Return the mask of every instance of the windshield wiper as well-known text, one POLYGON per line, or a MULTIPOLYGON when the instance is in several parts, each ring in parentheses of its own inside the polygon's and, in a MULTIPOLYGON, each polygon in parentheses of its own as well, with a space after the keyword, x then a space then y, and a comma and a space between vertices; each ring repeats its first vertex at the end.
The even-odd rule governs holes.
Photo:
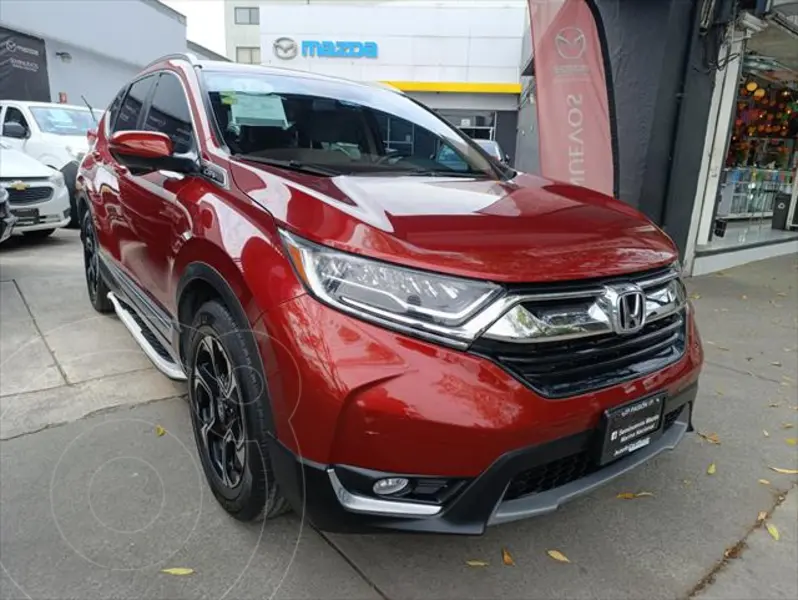
POLYGON ((341 175, 341 172, 314 165, 310 165, 294 160, 285 160, 268 158, 250 154, 242 153, 237 153, 232 155, 237 158, 286 169, 315 175, 331 177, 341 175))
POLYGON ((478 178, 482 179, 490 177, 486 173, 480 172, 466 172, 443 169, 417 169, 419 170, 397 171, 397 174, 412 176, 440 176, 466 178, 478 178))

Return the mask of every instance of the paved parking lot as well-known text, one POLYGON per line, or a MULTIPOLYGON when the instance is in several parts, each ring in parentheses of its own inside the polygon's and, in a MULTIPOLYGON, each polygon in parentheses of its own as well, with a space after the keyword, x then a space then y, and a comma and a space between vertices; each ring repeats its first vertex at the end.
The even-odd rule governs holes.
POLYGON ((480 538, 399 535, 347 536, 318 534, 294 514, 265 524, 243 525, 227 517, 212 498, 199 472, 182 387, 157 374, 115 317, 96 316, 88 303, 82 277, 82 258, 77 231, 58 231, 53 238, 34 244, 15 238, 0 250, 0 597, 5 598, 478 598, 798 598, 798 508, 795 476, 776 473, 769 468, 797 469, 798 449, 786 441, 798 437, 798 261, 795 256, 758 263, 690 282, 708 357, 694 422, 703 434, 717 433, 718 445, 692 434, 675 450, 550 516, 492 529, 480 538), (780 534, 777 542, 756 520, 762 510, 780 534), (621 492, 649 492, 654 495, 628 500, 616 498, 621 492), (194 569, 188 576, 169 575, 160 570, 175 567, 194 569), (556 562, 546 553, 558 549, 570 562, 556 562), (508 551, 516 565, 503 565, 502 550, 508 551), (168 433, 157 437, 157 425, 168 433))

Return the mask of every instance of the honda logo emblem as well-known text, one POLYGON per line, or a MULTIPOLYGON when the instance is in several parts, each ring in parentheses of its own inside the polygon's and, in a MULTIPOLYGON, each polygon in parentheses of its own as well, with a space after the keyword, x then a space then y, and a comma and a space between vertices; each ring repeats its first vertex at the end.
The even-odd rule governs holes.
POLYGON ((646 295, 640 287, 634 284, 620 284, 606 287, 599 301, 600 306, 607 314, 610 320, 612 328, 617 334, 632 334, 638 332, 645 324, 647 311, 646 306, 647 299, 646 295))

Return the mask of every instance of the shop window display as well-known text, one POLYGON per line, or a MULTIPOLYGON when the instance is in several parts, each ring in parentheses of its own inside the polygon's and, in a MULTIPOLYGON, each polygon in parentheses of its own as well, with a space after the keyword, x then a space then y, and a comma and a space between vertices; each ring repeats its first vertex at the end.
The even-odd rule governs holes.
POLYGON ((759 241, 776 225, 772 221, 775 207, 790 200, 798 167, 798 87, 795 80, 782 80, 771 71, 751 70, 745 69, 739 89, 736 109, 716 212, 713 238, 730 238, 726 242, 742 244, 759 241))

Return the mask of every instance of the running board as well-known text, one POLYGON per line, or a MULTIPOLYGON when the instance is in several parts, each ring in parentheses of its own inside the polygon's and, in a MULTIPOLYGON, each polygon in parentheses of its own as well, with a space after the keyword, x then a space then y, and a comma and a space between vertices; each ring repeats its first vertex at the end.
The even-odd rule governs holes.
POLYGON ((132 310, 123 305, 113 292, 110 292, 106 295, 112 304, 117 315, 139 345, 145 354, 151 361, 157 369, 171 379, 179 381, 186 381, 186 376, 180 365, 173 360, 163 357, 148 339, 144 332, 140 323, 141 318, 133 314, 132 310))

